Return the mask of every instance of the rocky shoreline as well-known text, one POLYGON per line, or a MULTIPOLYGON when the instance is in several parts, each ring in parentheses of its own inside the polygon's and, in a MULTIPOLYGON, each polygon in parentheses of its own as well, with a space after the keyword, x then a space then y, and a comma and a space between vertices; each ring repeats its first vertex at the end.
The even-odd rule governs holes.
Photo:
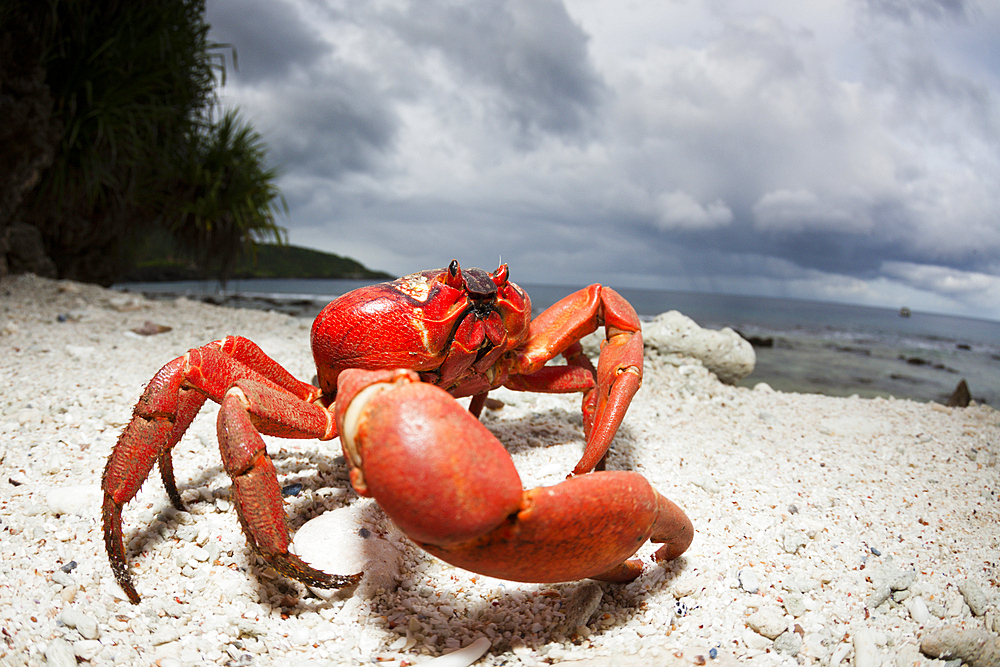
MULTIPOLYGON (((0 280, 0 371, 6 388, 0 396, 0 625, 0 665, 332 665, 375 661, 390 666, 416 665, 466 646, 486 647, 480 665, 859 665, 945 665, 956 658, 977 665, 999 665, 995 648, 999 625, 997 580, 1000 413, 982 404, 962 409, 905 400, 846 398, 779 392, 764 384, 749 389, 724 383, 695 355, 652 344, 647 350, 644 382, 613 444, 608 468, 638 471, 689 514, 697 532, 690 551, 672 563, 654 566, 628 586, 582 581, 555 585, 513 584, 452 568, 420 551, 390 524, 375 504, 352 493, 336 443, 268 439, 282 485, 295 489, 286 501, 295 530, 327 512, 346 514, 345 545, 353 534, 385 555, 395 566, 371 569, 369 584, 327 599, 275 574, 248 551, 231 506, 228 479, 221 469, 211 409, 207 408, 175 451, 175 472, 187 512, 173 511, 155 474, 124 512, 130 563, 143 602, 128 604, 111 576, 99 523, 100 477, 106 460, 144 385, 160 366, 188 349, 231 333, 246 334, 299 378, 312 378, 307 319, 248 309, 220 308, 183 299, 157 301, 89 286, 25 276, 0 280), (149 320, 161 334, 137 334, 149 320)), ((526 486, 557 483, 578 458, 582 444, 578 397, 499 392, 502 409, 485 411, 484 423, 509 449, 526 486)))

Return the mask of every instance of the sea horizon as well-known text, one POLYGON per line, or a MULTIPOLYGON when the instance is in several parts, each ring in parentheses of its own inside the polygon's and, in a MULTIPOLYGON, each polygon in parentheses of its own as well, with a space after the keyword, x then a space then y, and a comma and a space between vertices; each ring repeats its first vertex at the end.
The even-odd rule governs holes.
MULTIPOLYGON (((911 310, 906 318, 891 308, 784 297, 757 296, 615 287, 631 303, 642 319, 649 320, 664 312, 676 310, 708 329, 732 328, 756 345, 757 369, 740 385, 751 386, 763 381, 778 390, 860 397, 891 396, 915 400, 945 402, 961 378, 968 381, 974 400, 1000 406, 1000 321, 911 310)), ((229 281, 224 291, 217 281, 189 281, 116 284, 112 288, 143 293, 155 299, 184 296, 230 306, 274 310, 312 319, 334 297, 380 280, 307 279, 247 279, 229 281)), ((531 297, 535 315, 579 287, 564 285, 520 284, 531 297)), ((253 332, 233 332, 251 336, 253 332)))

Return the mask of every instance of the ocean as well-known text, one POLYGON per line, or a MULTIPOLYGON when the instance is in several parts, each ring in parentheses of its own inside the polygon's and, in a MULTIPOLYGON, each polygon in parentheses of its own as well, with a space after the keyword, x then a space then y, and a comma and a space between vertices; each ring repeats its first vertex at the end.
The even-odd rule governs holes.
MULTIPOLYGON (((960 381, 966 380, 974 400, 1000 408, 1000 322, 916 312, 905 318, 896 310, 832 303, 776 298, 622 288, 617 290, 633 304, 640 316, 648 320, 667 310, 677 310, 707 328, 731 327, 753 342, 757 356, 756 370, 739 385, 751 387, 762 381, 781 391, 808 392, 837 396, 888 397, 945 403, 960 381)), ((116 289, 141 292, 152 298, 168 298, 182 295, 225 305, 276 310, 311 319, 335 296, 376 281, 352 280, 279 280, 253 279, 230 281, 223 293, 215 281, 196 281, 119 284, 116 289)), ((577 288, 567 286, 523 284, 537 313, 577 288)), ((233 332, 253 338, 253 332, 233 332)))

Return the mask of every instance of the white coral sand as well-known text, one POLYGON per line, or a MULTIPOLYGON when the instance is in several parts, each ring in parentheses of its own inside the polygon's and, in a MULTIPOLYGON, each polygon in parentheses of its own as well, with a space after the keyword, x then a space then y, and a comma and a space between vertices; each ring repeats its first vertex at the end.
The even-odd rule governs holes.
MULTIPOLYGON (((221 467, 210 407, 175 449, 175 472, 188 512, 173 512, 155 472, 123 514, 132 574, 143 600, 135 606, 123 599, 109 568, 98 517, 102 468, 143 387, 160 366, 188 349, 231 333, 245 334, 302 379, 312 378, 307 322, 274 313, 220 308, 181 300, 168 302, 27 276, 0 282, 0 664, 245 665, 417 664, 486 638, 490 645, 477 665, 719 664, 810 665, 938 664, 918 652, 923 634, 941 628, 998 633, 997 582, 1000 413, 982 406, 959 409, 897 400, 840 398, 740 389, 721 383, 697 359, 650 351, 643 386, 613 444, 608 468, 636 470, 687 511, 697 529, 694 544, 677 562, 654 566, 628 586, 581 582, 553 585, 513 584, 455 569, 419 551, 351 490, 336 443, 269 439, 269 449, 284 484, 300 483, 303 489, 286 503, 293 528, 329 510, 352 508, 395 561, 379 582, 324 599, 277 575, 249 552, 230 504, 230 484, 221 467), (130 332, 148 320, 172 329, 149 337, 130 332)), ((582 439, 578 397, 495 392, 506 407, 484 413, 484 422, 508 448, 528 486, 562 480, 581 453, 582 439)))

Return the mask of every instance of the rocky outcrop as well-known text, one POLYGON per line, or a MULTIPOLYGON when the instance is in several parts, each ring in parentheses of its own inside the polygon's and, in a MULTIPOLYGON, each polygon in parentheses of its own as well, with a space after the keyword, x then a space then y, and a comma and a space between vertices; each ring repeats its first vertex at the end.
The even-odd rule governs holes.
POLYGON ((691 319, 676 311, 669 311, 658 316, 651 322, 642 324, 644 345, 648 351, 654 351, 664 354, 678 354, 700 360, 705 367, 725 383, 733 384, 747 376, 753 371, 756 361, 755 353, 751 344, 730 328, 719 330, 704 329, 691 319))

